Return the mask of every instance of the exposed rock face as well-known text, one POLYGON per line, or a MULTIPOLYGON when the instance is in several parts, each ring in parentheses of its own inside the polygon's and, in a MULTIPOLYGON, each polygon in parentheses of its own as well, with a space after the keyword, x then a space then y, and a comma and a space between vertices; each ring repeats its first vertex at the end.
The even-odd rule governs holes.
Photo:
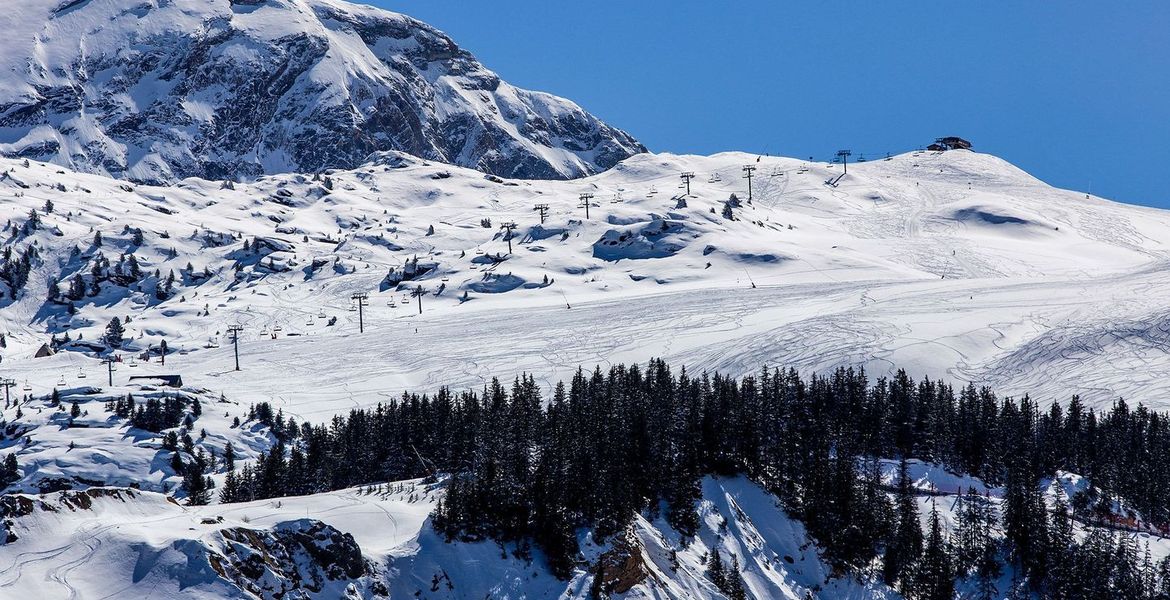
POLYGON ((91 509, 95 499, 107 498, 125 502, 133 501, 137 496, 137 491, 127 488, 95 488, 79 491, 62 491, 47 497, 34 498, 26 495, 0 495, 0 546, 13 543, 19 539, 14 530, 14 520, 34 514, 38 511, 52 513, 62 511, 74 512, 91 509))
POLYGON ((55 162, 80 170, 147 182, 166 182, 190 176, 218 179, 243 179, 276 172, 310 172, 359 166, 374 152, 395 150, 509 177, 566 179, 602 170, 645 148, 625 132, 606 125, 567 99, 511 87, 437 29, 403 15, 334 0, 27 0, 0 28, 0 154, 55 162))
POLYGON ((628 531, 622 536, 615 539, 610 550, 600 556, 598 565, 595 569, 599 576, 602 590, 608 593, 623 594, 644 581, 651 575, 645 564, 643 556, 644 549, 632 531, 628 531))
POLYGON ((219 576, 251 594, 266 599, 297 598, 320 593, 331 587, 360 585, 376 596, 384 587, 380 582, 367 579, 355 582, 371 574, 353 537, 319 521, 305 519, 278 524, 272 531, 241 528, 224 529, 220 532, 224 540, 224 553, 209 552, 208 561, 219 576))

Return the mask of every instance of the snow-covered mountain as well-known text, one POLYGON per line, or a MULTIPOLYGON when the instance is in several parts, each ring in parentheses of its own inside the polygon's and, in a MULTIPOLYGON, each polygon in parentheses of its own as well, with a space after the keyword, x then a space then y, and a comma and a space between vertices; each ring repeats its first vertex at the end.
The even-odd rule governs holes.
POLYGON ((1106 405, 1119 396, 1164 408, 1170 393, 1170 331, 1165 310, 1170 214, 1051 188, 992 155, 955 151, 911 154, 852 166, 842 179, 841 167, 731 153, 707 157, 646 154, 631 158, 606 173, 574 181, 500 180, 466 169, 386 153, 362 168, 322 176, 280 175, 234 186, 193 179, 166 188, 131 184, 16 159, 0 163, 0 219, 7 220, 14 263, 32 246, 38 250, 26 284, 14 297, 2 279, 6 367, 17 365, 36 393, 47 393, 62 374, 98 369, 95 358, 74 351, 32 361, 39 346, 68 332, 74 349, 86 350, 113 317, 128 318, 126 352, 140 352, 164 339, 185 352, 183 374, 192 384, 291 401, 314 415, 347 408, 355 394, 372 402, 384 391, 481 384, 491 374, 526 371, 549 381, 569 376, 579 364, 601 361, 640 362, 655 357, 743 376, 765 363, 821 372, 847 363, 885 374, 893 364, 1051 401, 1077 393, 1093 405, 1106 405), (243 324, 242 358, 287 371, 289 389, 273 390, 270 381, 222 372, 225 360, 226 327, 243 324), (343 349, 356 342, 378 361, 354 373, 343 349), (359 291, 371 294, 361 335, 350 297, 359 291), (750 204, 740 168, 758 165, 750 204), (680 186, 680 172, 697 172, 689 197, 680 186), (593 193, 588 220, 579 202, 582 193, 593 193), (424 286, 423 315, 409 291, 424 286), (56 282, 60 297, 47 301, 48 282, 56 282), (33 210, 40 228, 23 232, 33 210), (534 206, 549 205, 544 224, 534 206), (733 193, 740 205, 723 214, 733 193), (509 251, 506 223, 515 222, 509 251), (130 255, 141 273, 131 277, 130 255))
POLYGON ((510 86, 440 31, 406 16, 337 0, 23 0, 0 24, 0 155, 50 161, 75 170, 146 182, 167 182, 193 176, 211 179, 247 179, 266 174, 358 167, 372 152, 396 150, 508 177, 557 179, 599 172, 644 149, 633 137, 596 119, 569 100, 510 86))
MULTIPOLYGON (((14 379, 13 396, 29 398, 0 412, 8 425, 0 454, 15 453, 22 472, 1 510, 8 545, 0 545, 0 590, 20 595, 97 597, 165 590, 169 598, 270 597, 295 581, 305 597, 588 597, 588 572, 565 582, 487 542, 446 544, 427 518, 443 487, 414 481, 242 504, 181 507, 167 499, 179 482, 158 436, 128 426, 102 405, 131 393, 140 401, 171 393, 203 403, 198 449, 234 446, 240 463, 257 459, 275 440, 246 415, 248 405, 267 401, 287 418, 316 423, 414 391, 478 387, 491 377, 529 372, 547 386, 583 367, 662 357, 678 365, 742 376, 766 364, 820 373, 840 365, 864 365, 876 378, 897 368, 1051 402, 1077 393, 1097 408, 1121 396, 1164 410, 1170 393, 1170 327, 1163 298, 1170 297, 1170 214, 1052 188, 996 157, 967 151, 917 152, 848 167, 734 153, 711 156, 638 155, 601 174, 570 181, 506 179, 398 153, 380 153, 356 169, 264 176, 246 184, 190 179, 166 186, 136 184, 34 161, 0 159, 0 223, 6 222, 0 284, 4 340, 0 376, 14 379), (111 386, 101 336, 114 316, 126 325, 111 386), (129 376, 178 373, 185 383, 177 392, 129 381, 129 376), (234 370, 228 325, 242 325, 239 372, 234 370), (150 351, 165 339, 172 350, 164 367, 150 351), (750 202, 742 166, 756 166, 750 202), (35 358, 55 336, 58 353, 35 358), (679 183, 684 172, 695 172, 689 193, 679 183), (350 298, 369 294, 361 314, 350 298)), ((609 552, 632 584, 623 597, 722 598, 702 573, 703 556, 716 546, 740 558, 745 580, 755 597, 896 598, 888 588, 833 577, 802 528, 757 487, 743 479, 703 479, 698 541, 680 551, 677 532, 660 520, 638 517, 628 545, 583 546, 590 562, 609 552)), ((925 466, 921 476, 940 489, 980 484, 925 466)), ((1153 540, 1156 558, 1170 552, 1170 545, 1153 540)))

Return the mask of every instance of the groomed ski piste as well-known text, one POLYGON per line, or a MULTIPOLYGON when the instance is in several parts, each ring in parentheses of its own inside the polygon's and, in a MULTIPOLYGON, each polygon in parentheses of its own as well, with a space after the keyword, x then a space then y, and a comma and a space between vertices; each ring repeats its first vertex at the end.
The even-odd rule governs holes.
MULTIPOLYGON (((474 387, 527 372, 549 385, 581 368, 659 358, 699 371, 744 375, 767 365, 821 373, 837 366, 863 366, 876 378, 897 365, 914 375, 987 385, 1046 404, 1078 393, 1087 404, 1103 408, 1118 398, 1164 410, 1170 398, 1169 213, 1052 188, 995 157, 966 151, 916 152, 859 164, 839 165, 734 153, 711 156, 638 155, 602 174, 574 181, 510 181, 398 154, 377 155, 360 170, 266 177, 249 184, 186 180, 168 188, 137 185, 32 162, 0 160, 0 216, 18 227, 52 200, 39 229, 13 240, 18 249, 35 243, 41 254, 17 300, 0 300, 6 337, 0 376, 13 379, 12 397, 34 396, 21 404, 23 436, 0 440, 0 455, 16 452, 24 478, 18 485, 34 508, 9 526, 18 539, 0 548, 0 596, 50 598, 187 598, 256 597, 212 566, 211 554, 268 556, 286 547, 230 532, 239 527, 277 535, 322 523, 353 536, 373 574, 335 581, 304 597, 366 597, 384 587, 392 597, 583 597, 589 595, 588 572, 564 583, 489 542, 444 544, 426 523, 442 483, 380 482, 374 487, 235 505, 187 507, 166 498, 178 484, 155 437, 112 425, 102 407, 109 398, 152 391, 128 381, 130 375, 178 374, 203 407, 201 448, 233 443, 243 462, 273 442, 261 429, 231 426, 253 404, 264 400, 287 416, 316 423, 414 391, 474 387), (142 230, 143 243, 133 248, 146 276, 126 286, 107 282, 69 307, 44 299, 49 280, 85 276, 98 251, 114 262, 131 247, 134 227, 142 230), (95 343, 114 316, 130 319, 112 387, 95 343), (57 478, 142 488, 108 491, 33 494, 36 482, 57 478), (85 411, 71 428, 46 399, 53 389, 85 411), (177 273, 174 291, 163 300, 156 296, 154 271, 177 273), (32 358, 42 344, 68 331, 71 341, 50 357, 32 358), (170 348, 165 367, 145 351, 165 338, 170 348), (242 326, 236 372, 228 328, 242 326), (361 333, 351 297, 365 293, 361 333), (750 201, 742 167, 756 166, 750 201), (679 185, 685 172, 694 172, 689 193, 679 185), (550 207, 543 226, 535 205, 550 207)), ((626 597, 721 598, 702 576, 702 556, 715 545, 741 558, 748 586, 757 597, 895 598, 895 594, 828 574, 802 528, 746 479, 704 479, 700 540, 678 553, 677 570, 664 558, 679 536, 662 522, 638 519, 635 530, 649 577, 626 592, 626 597)), ((961 484, 939 467, 919 465, 924 486, 951 492, 961 484)), ((948 498, 922 494, 920 512, 925 517, 933 501, 947 518, 948 498)), ((1167 541, 1141 533, 1158 559, 1170 552, 1167 541)), ((293 555, 304 580, 312 579, 312 561, 293 555)), ((275 587, 289 573, 263 575, 275 587)))

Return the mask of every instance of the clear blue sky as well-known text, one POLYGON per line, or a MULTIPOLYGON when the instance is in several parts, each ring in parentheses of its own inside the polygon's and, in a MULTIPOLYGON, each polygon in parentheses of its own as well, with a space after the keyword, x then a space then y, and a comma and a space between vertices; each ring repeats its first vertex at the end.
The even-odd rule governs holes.
POLYGON ((603 119, 632 133, 652 150, 708 154, 724 150, 823 157, 842 147, 870 156, 922 146, 945 134, 967 137, 978 150, 998 154, 1053 185, 1092 192, 1113 199, 1170 208, 1170 1, 1088 2, 927 1, 794 3, 760 0, 732 2, 660 0, 573 2, 541 1, 364 0, 415 17, 442 29, 512 84, 568 97, 603 119))

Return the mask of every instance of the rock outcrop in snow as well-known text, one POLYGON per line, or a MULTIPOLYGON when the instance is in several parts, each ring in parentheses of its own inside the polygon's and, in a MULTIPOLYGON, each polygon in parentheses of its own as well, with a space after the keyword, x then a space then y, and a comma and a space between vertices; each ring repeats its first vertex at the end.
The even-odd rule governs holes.
POLYGON ((78 170, 146 182, 167 182, 192 176, 214 179, 244 179, 280 172, 308 173, 359 166, 373 152, 395 150, 509 177, 545 179, 571 178, 600 171, 646 149, 627 133, 604 124, 572 102, 548 94, 518 89, 503 81, 443 33, 407 16, 333 0, 120 0, 100 1, 28 0, 0 25, 0 155, 46 160, 78 170))

